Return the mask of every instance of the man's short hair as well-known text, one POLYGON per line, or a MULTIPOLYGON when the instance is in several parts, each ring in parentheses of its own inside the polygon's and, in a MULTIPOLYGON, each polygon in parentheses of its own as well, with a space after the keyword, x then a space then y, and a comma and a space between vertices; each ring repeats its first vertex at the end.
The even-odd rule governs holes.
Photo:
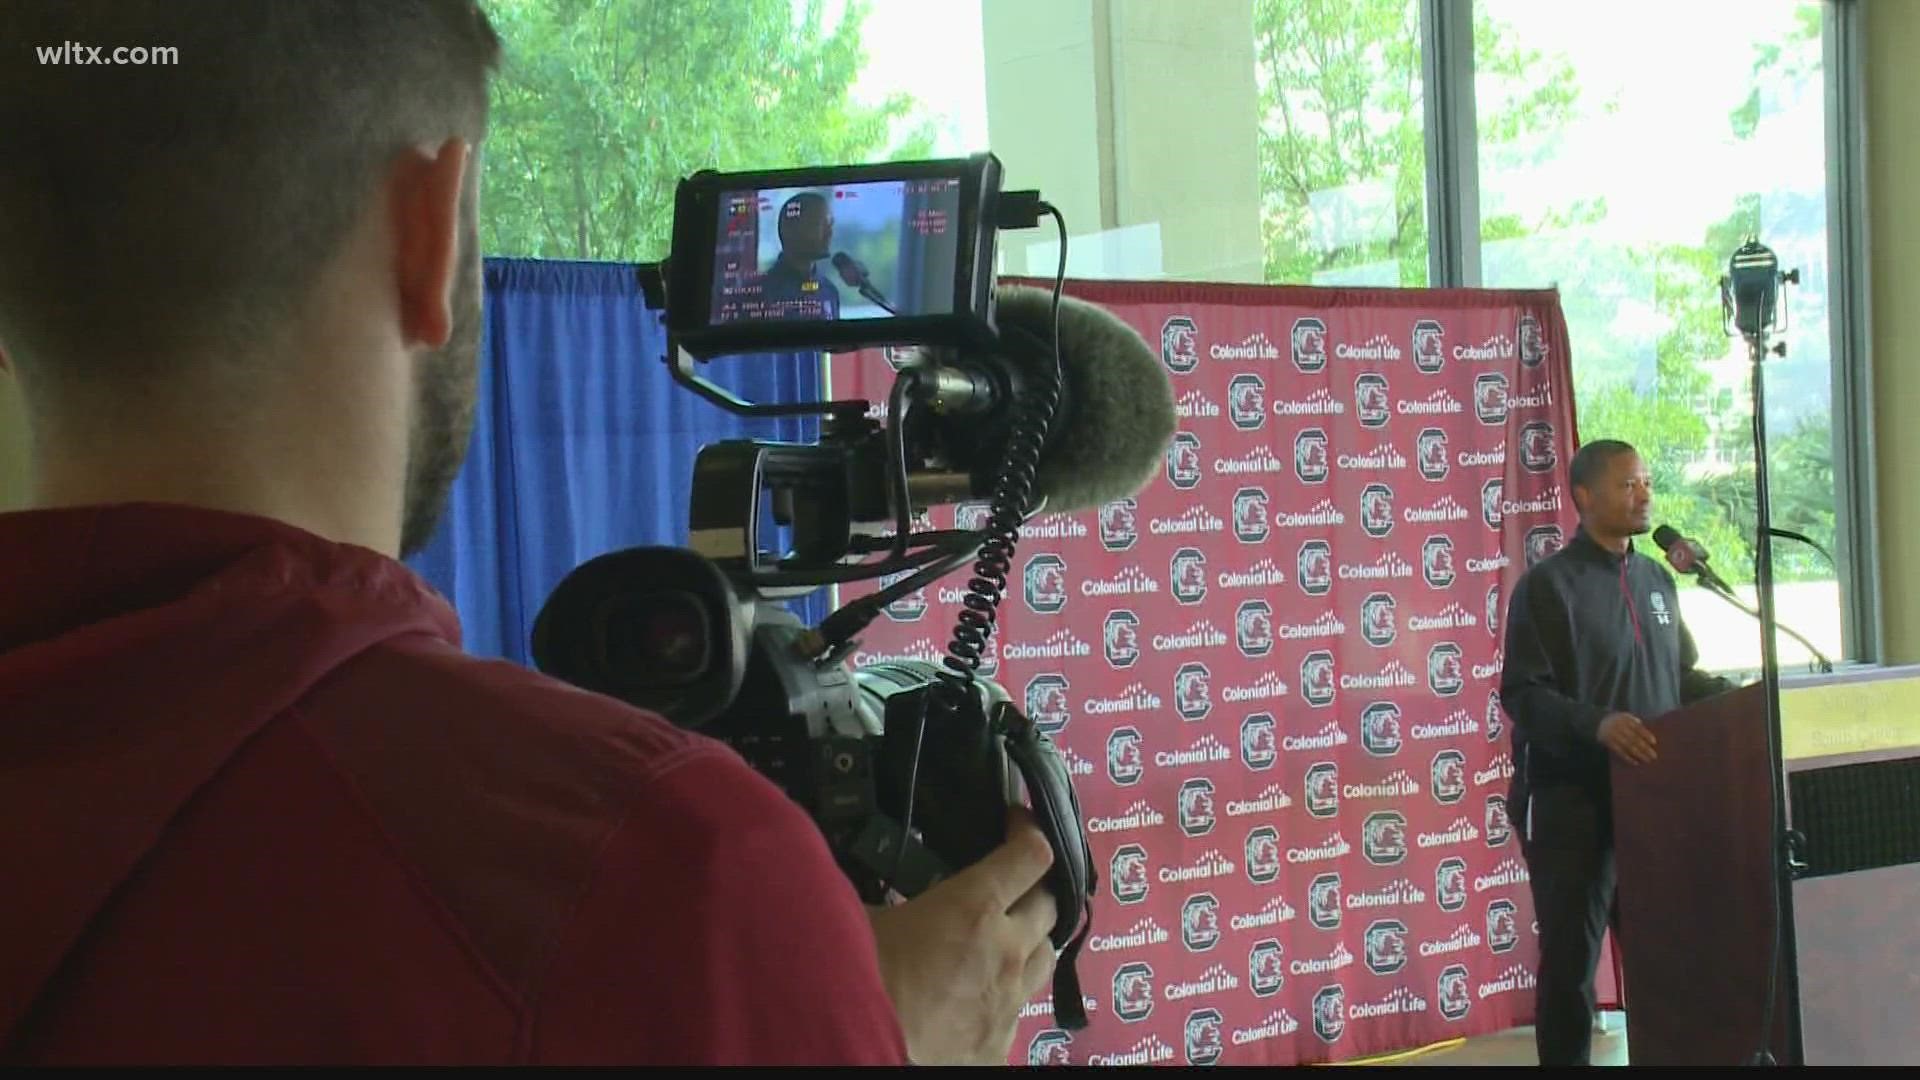
POLYGON ((499 63, 500 43, 476 0, 7 0, 0 56, 0 335, 28 381, 167 375, 159 365, 189 351, 243 344, 272 329, 298 303, 377 190, 385 168, 400 150, 461 137, 478 147, 487 127, 489 78, 499 63), (92 63, 50 62, 64 41, 100 48, 92 63), (146 49, 146 63, 110 63, 119 47, 146 49))
POLYGON ((1603 475, 1612 459, 1623 454, 1638 453, 1633 446, 1621 440, 1602 439, 1586 443, 1575 454, 1570 465, 1570 485, 1575 488, 1585 487, 1591 490, 1597 480, 1603 475))
POLYGON ((803 191, 792 196, 783 203, 777 219, 778 235, 784 247, 791 235, 790 227, 811 216, 816 217, 828 209, 828 199, 820 193, 812 191, 803 191))
POLYGON ((799 217, 812 210, 824 210, 827 205, 827 197, 819 192, 803 191, 792 196, 783 204, 781 214, 782 220, 799 217))

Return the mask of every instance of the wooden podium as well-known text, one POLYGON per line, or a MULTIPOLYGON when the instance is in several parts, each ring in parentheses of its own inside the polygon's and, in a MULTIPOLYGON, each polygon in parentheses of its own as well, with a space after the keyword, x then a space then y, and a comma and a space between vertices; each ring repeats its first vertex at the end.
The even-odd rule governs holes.
POLYGON ((1612 778, 1620 958, 1629 1056, 1632 1065, 1735 1066, 1750 1064, 1765 1035, 1777 1065, 1799 1064, 1790 1050, 1788 965, 1782 950, 1770 1033, 1765 1028, 1769 960, 1775 956, 1776 892, 1773 862, 1772 775, 1763 685, 1755 684, 1646 721, 1656 740, 1657 761, 1636 767, 1614 759, 1612 778))
MULTIPOLYGON (((1789 825, 1807 839, 1790 895, 1794 930, 1793 983, 1782 960, 1770 1044, 1778 1065, 1920 1065, 1920 852, 1920 668, 1868 668, 1839 674, 1782 680, 1789 825), (1789 985, 1797 989, 1799 1045, 1788 1045, 1789 985)), ((1648 766, 1612 764, 1621 970, 1631 1064, 1740 1065, 1750 1061, 1759 1044, 1776 917, 1771 852, 1771 772, 1763 686, 1755 684, 1649 721, 1659 758, 1648 766)))

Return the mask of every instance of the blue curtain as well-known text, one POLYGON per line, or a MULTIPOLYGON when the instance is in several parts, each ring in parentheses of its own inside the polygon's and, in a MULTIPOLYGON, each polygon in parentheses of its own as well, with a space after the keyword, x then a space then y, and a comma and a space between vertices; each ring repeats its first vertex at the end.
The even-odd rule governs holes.
MULTIPOLYGON (((436 535, 409 563, 459 611, 466 652, 532 666, 528 641, 534 619, 551 591, 572 567, 603 553, 643 545, 685 546, 693 465, 701 446, 727 437, 812 442, 819 436, 815 417, 749 421, 720 408, 674 382, 663 361, 666 341, 661 312, 646 309, 632 264, 495 258, 486 260, 480 387, 470 448, 436 535)), ((753 403, 819 401, 819 353, 722 358, 704 366, 705 377, 753 403)), ((816 622, 828 609, 825 589, 788 604, 803 618, 816 622)))

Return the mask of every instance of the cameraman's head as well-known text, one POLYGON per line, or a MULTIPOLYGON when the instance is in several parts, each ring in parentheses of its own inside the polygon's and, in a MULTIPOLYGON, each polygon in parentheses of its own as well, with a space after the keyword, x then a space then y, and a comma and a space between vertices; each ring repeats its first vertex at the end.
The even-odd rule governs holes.
POLYGON ((9 55, 0 78, 0 342, 20 382, 32 430, 39 505, 164 500, 269 515, 332 538, 392 553, 417 547, 429 535, 466 448, 475 391, 481 286, 477 228, 479 159, 499 42, 473 0, 7 0, 9 55), (65 42, 151 49, 148 63, 34 63, 27 46, 65 42))
POLYGON ((829 256, 834 223, 830 202, 817 192, 802 192, 791 197, 782 205, 778 217, 779 236, 782 249, 780 259, 799 269, 829 256))

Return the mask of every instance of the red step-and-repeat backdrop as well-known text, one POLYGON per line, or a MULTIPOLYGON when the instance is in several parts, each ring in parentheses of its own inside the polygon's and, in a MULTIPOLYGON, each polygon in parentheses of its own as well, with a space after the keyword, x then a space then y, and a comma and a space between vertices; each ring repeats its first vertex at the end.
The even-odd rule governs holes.
MULTIPOLYGON (((1498 690, 1506 596, 1527 565, 1559 547, 1576 522, 1565 471, 1575 441, 1567 331, 1555 293, 1069 282, 1068 294, 1111 309, 1159 349, 1180 417, 1160 474, 1138 494, 1093 511, 1038 517, 1022 531, 988 671, 1063 748, 1074 773, 1101 877, 1093 932, 1079 962, 1090 1026, 1073 1034, 1054 1027, 1046 994, 1030 1005, 1012 1060, 1040 1064, 1281 1064, 1350 1059, 1531 1023, 1538 954, 1527 872, 1506 800, 1513 761, 1498 690)), ((905 655, 937 662, 949 643, 968 577, 963 569, 896 605, 866 633, 853 665, 905 655)), ((878 351, 834 360, 831 393, 883 403, 895 373, 878 351)), ((935 509, 933 527, 979 527, 984 503, 935 509)))

